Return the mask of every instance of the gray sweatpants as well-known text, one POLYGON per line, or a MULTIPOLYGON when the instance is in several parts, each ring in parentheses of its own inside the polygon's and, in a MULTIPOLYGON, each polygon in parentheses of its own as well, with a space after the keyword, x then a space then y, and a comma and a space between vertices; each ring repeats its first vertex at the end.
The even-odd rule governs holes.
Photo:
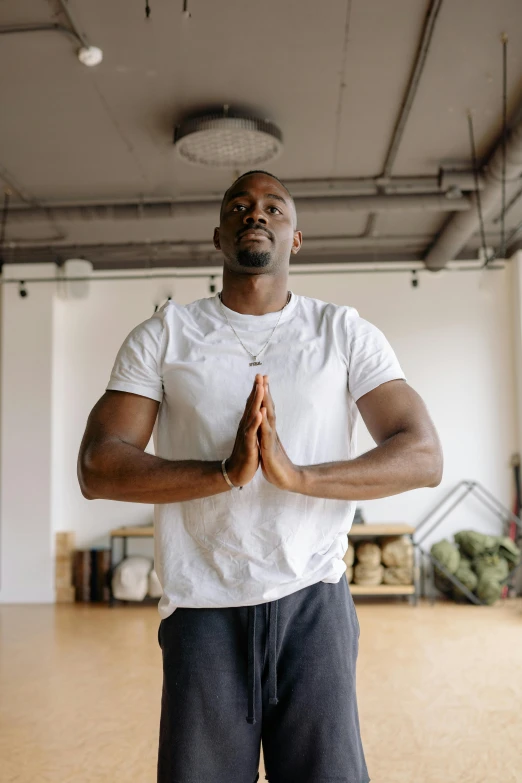
POLYGON ((359 637, 359 624, 347 581, 344 574, 337 584, 319 582, 281 599, 251 607, 211 608, 179 608, 160 624, 158 636, 163 655, 163 684, 158 763, 158 783, 257 783, 261 742, 268 782, 273 783, 368 783, 369 778, 361 742, 356 695, 356 665, 359 637))

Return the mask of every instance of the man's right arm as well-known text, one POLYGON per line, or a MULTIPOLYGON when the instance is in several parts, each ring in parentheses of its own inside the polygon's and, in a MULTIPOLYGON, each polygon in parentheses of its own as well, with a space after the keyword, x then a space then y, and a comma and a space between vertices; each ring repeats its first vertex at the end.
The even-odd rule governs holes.
POLYGON ((230 491, 221 471, 221 461, 201 461, 195 460, 171 461, 144 452, 150 439, 160 403, 147 397, 120 391, 107 391, 94 407, 89 416, 78 459, 78 477, 82 493, 88 499, 105 499, 152 504, 172 503, 206 497, 230 491))

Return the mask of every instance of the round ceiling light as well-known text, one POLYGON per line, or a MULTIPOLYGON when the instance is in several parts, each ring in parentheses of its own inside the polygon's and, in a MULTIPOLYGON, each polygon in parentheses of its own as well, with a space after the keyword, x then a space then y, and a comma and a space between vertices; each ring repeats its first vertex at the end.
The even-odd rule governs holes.
POLYGON ((79 59, 82 64, 89 67, 93 67, 101 63, 103 59, 103 53, 101 49, 97 47, 93 46, 87 46, 79 49, 77 54, 79 59))
POLYGON ((184 161, 197 165, 212 167, 229 167, 264 163, 276 157, 282 151, 282 134, 279 128, 268 120, 231 112, 226 105, 221 112, 215 112, 187 118, 175 128, 174 142, 177 152, 184 161))

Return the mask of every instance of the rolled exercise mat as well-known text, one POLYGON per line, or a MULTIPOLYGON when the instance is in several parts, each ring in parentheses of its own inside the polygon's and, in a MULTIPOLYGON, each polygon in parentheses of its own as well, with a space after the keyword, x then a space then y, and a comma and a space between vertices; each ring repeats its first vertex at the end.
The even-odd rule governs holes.
POLYGON ((384 574, 383 578, 384 584, 391 585, 409 585, 413 584, 413 575, 411 567, 392 566, 384 569, 384 574))
POLYGON ((382 561, 387 567, 397 567, 413 569, 414 556, 412 540, 406 536, 394 536, 381 539, 382 561))
POLYGON ((370 566, 363 563, 360 563, 355 566, 354 573, 354 582, 359 585, 372 586, 382 584, 384 573, 384 568, 382 565, 370 566))
POLYGON ((380 546, 372 542, 361 542, 356 548, 355 552, 358 563, 372 567, 376 567, 380 565, 381 561, 381 550, 380 546))

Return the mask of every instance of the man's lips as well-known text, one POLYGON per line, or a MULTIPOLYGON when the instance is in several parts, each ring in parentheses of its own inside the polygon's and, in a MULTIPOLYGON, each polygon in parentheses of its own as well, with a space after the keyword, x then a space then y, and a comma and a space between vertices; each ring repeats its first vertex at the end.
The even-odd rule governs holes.
POLYGON ((270 239, 269 235, 265 232, 261 230, 251 229, 241 233, 238 238, 238 242, 239 241, 244 238, 263 239, 270 239))

